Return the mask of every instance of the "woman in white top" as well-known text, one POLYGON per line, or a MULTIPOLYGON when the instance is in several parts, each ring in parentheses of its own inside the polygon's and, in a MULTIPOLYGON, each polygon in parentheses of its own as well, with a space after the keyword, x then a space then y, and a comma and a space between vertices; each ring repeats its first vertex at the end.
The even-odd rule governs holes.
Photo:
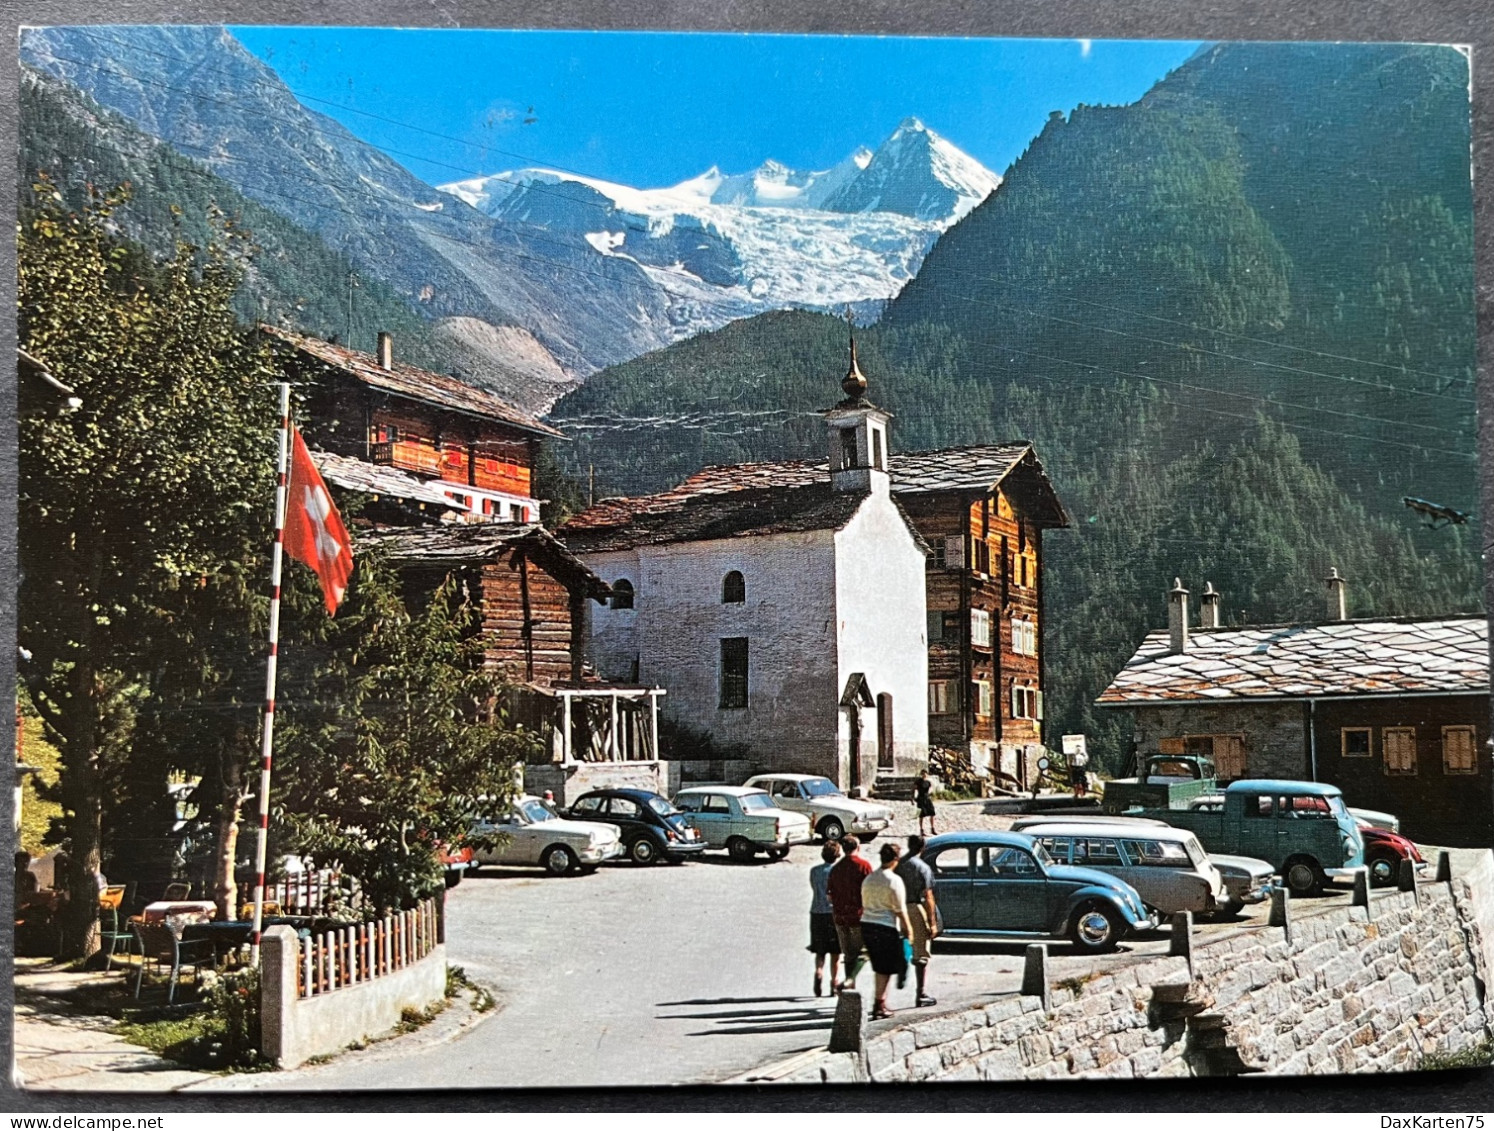
POLYGON ((902 940, 904 935, 911 937, 912 932, 906 909, 906 891, 902 880, 894 871, 900 855, 900 847, 894 843, 886 843, 880 849, 881 867, 867 876, 862 885, 862 937, 875 974, 875 999, 871 1017, 877 1019, 891 1016, 886 1004, 886 993, 892 977, 906 977, 907 962, 902 940))

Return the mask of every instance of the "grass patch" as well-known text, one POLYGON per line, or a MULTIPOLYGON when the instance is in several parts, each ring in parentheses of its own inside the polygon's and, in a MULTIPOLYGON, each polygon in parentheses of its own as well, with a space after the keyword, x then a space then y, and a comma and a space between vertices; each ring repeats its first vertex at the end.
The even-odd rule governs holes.
POLYGON ((465 974, 465 969, 459 966, 447 965, 446 994, 447 999, 453 999, 464 991, 470 994, 471 1009, 480 1014, 487 1013, 496 1007, 496 1001, 488 989, 473 981, 465 974))
POLYGON ((1494 1041, 1486 1039, 1470 1047, 1454 1052, 1440 1052, 1424 1055, 1417 1065, 1417 1071, 1428 1071, 1480 1068, 1494 1064, 1494 1041))
POLYGON ((1056 988, 1069 990, 1076 999, 1082 996, 1086 984, 1099 976, 1098 974, 1093 972, 1085 975, 1073 976, 1057 980, 1054 984, 1056 988))
POLYGON ((402 1011, 400 1022, 394 1027, 394 1033, 401 1035, 415 1032, 429 1024, 448 1007, 448 1001, 442 1000, 433 1004, 425 1010, 407 1007, 402 1011))
POLYGON ((113 1034, 128 1042, 144 1047, 164 1058, 194 1069, 221 1073, 271 1070, 273 1065, 262 1058, 251 1064, 240 1063, 230 1053, 228 1027, 224 1018, 204 1008, 198 1008, 189 1013, 155 1018, 144 1017, 119 1021, 112 1029, 113 1034))

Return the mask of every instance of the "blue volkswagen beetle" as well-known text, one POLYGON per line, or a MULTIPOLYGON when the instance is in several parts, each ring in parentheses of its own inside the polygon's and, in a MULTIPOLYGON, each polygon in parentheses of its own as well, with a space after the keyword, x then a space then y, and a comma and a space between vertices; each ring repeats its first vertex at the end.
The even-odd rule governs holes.
POLYGON ((935 896, 944 926, 943 937, 977 939, 999 936, 1026 939, 1069 938, 1079 950, 1096 953, 1114 949, 1129 932, 1154 929, 1158 921, 1147 913, 1136 890, 1119 878, 1099 871, 1055 862, 1032 837, 1015 832, 969 831, 931 837, 921 855, 935 875, 935 896))

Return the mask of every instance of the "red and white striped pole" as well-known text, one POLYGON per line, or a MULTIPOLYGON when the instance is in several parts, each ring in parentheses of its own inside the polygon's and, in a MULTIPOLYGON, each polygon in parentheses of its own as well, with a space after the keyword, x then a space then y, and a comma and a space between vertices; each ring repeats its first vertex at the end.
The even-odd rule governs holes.
POLYGON ((278 480, 275 508, 275 526, 271 566, 271 599, 269 623, 269 654, 267 662, 265 702, 262 731, 262 758, 259 791, 259 823, 256 853, 256 876, 251 947, 251 964, 258 966, 262 931, 270 799, 273 732, 276 686, 284 527, 286 514, 290 441, 290 383, 280 383, 281 423, 278 462, 278 480))

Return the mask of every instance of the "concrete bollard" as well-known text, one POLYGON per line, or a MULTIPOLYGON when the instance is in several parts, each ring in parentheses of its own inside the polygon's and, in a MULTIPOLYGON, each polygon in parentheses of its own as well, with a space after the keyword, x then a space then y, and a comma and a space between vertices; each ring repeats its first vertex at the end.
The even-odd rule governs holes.
POLYGON ((1182 911, 1171 915, 1171 929, 1169 949, 1169 955, 1186 957, 1190 979, 1196 975, 1193 947, 1193 921, 1191 911, 1182 911))
POLYGON ((863 998, 858 990, 845 990, 838 993, 837 1006, 827 1051, 834 1053, 863 1053, 864 1047, 863 998))
POLYGON ((1048 952, 1046 944, 1029 944, 1026 949, 1021 994, 1025 996, 1035 996, 1041 999, 1043 1011, 1049 1011, 1052 1007, 1051 987, 1048 972, 1048 952))
POLYGON ((1371 905, 1369 874, 1367 868, 1361 867, 1354 870, 1351 906, 1357 906, 1364 907, 1369 918, 1373 918, 1373 911, 1371 905))
POLYGON ((1288 892, 1284 887, 1276 886, 1271 889, 1268 926, 1283 928, 1285 941, 1289 943, 1293 942, 1293 933, 1291 903, 1288 892))
POLYGON ((1399 864, 1398 889, 1402 892, 1411 892, 1414 902, 1419 904, 1420 898, 1419 887, 1416 863, 1409 859, 1402 859, 1399 864))
POLYGON ((1450 882, 1452 878, 1452 864, 1450 851, 1442 850, 1439 854, 1436 869, 1435 878, 1437 882, 1450 882))
POLYGON ((261 1052, 276 1065, 293 1067, 301 1061, 297 1051, 291 1048, 290 1013, 297 1000, 296 967, 299 951, 297 935, 289 926, 277 925, 266 930, 261 938, 260 970, 261 1052))

